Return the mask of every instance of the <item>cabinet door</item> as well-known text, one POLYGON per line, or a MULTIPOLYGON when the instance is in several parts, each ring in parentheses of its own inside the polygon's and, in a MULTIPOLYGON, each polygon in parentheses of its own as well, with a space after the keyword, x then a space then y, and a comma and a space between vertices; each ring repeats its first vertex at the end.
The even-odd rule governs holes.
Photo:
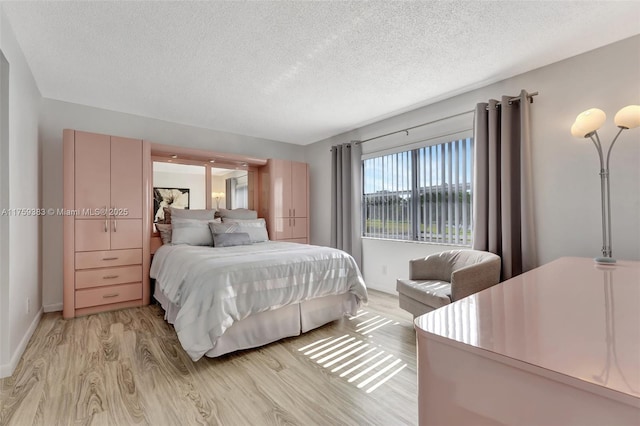
POLYGON ((75 207, 79 212, 75 218, 80 219, 96 219, 91 213, 109 207, 110 199, 110 136, 76 131, 75 138, 75 207))
POLYGON ((110 201, 110 207, 117 209, 118 213, 127 212, 122 218, 137 219, 142 218, 142 185, 142 141, 133 139, 115 137, 111 137, 111 148, 110 152, 111 156, 110 183, 111 192, 110 201))
POLYGON ((271 181, 270 203, 271 203, 273 210, 272 216, 276 217, 288 217, 292 215, 291 194, 291 169, 289 161, 279 160, 272 160, 270 177, 271 181))
POLYGON ((292 223, 291 230, 291 236, 288 238, 295 238, 293 239, 302 238, 307 238, 307 218, 302 218, 296 217, 291 219, 292 223))
POLYGON ((268 235, 271 240, 279 240, 291 238, 291 233, 292 227, 291 229, 292 218, 275 218, 275 226, 272 227, 272 235, 268 235))
POLYGON ((110 234, 108 221, 104 218, 100 219, 82 220, 75 220, 75 252, 106 250, 109 250, 110 246, 110 234))
POLYGON ((142 247, 142 219, 123 219, 120 217, 112 217, 110 221, 110 248, 113 250, 138 248, 142 247))
POLYGON ((291 215, 295 217, 307 217, 307 205, 308 173, 308 167, 307 163, 291 162, 291 208, 292 210, 291 215))

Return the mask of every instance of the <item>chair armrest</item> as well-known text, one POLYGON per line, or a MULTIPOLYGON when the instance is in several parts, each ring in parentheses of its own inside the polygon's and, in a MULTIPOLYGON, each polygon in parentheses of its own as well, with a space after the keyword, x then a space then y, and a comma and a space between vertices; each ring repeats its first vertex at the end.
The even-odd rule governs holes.
POLYGON ((451 274, 451 289, 452 301, 456 301, 490 287, 500 282, 501 262, 500 257, 496 256, 494 258, 464 267, 455 271, 451 274))

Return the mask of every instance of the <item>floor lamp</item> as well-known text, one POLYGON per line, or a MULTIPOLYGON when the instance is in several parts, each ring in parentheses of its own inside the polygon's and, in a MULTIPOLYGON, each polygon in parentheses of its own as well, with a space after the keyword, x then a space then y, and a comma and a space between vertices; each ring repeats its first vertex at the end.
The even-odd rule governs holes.
POLYGON ((601 189, 602 219, 602 232, 603 236, 602 257, 595 258, 595 262, 603 264, 612 264, 616 262, 612 254, 611 231, 610 179, 609 172, 609 161, 612 148, 618 138, 623 130, 630 129, 640 126, 640 105, 630 105, 619 110, 615 116, 614 121, 619 130, 608 148, 605 159, 601 142, 597 131, 606 120, 606 115, 602 110, 595 108, 590 109, 579 114, 576 119, 571 128, 571 132, 574 137, 583 138, 590 138, 593 142, 599 155, 600 165, 601 189))

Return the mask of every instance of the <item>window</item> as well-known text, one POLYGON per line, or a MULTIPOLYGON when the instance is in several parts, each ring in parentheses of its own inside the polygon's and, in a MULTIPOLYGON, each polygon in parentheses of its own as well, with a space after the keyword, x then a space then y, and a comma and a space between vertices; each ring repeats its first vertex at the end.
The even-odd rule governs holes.
POLYGON ((364 236, 369 237, 464 245, 471 245, 473 153, 473 138, 467 138, 363 160, 363 212, 364 236))

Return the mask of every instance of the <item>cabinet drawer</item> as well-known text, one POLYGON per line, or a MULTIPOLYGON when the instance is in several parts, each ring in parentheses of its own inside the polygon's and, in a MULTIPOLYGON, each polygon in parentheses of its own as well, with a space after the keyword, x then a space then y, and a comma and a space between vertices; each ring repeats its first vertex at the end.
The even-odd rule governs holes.
POLYGON ((107 251, 87 252, 75 253, 75 270, 81 269, 102 268, 114 266, 131 265, 142 264, 142 249, 131 249, 129 250, 115 250, 107 251))
POLYGON ((76 276, 76 289, 104 286, 127 283, 137 282, 142 280, 142 265, 136 265, 134 266, 128 266, 96 269, 82 270, 76 271, 75 278, 76 276))
POLYGON ((76 309, 134 300, 142 298, 142 283, 135 283, 131 284, 118 285, 91 289, 77 290, 75 293, 75 305, 76 309))

